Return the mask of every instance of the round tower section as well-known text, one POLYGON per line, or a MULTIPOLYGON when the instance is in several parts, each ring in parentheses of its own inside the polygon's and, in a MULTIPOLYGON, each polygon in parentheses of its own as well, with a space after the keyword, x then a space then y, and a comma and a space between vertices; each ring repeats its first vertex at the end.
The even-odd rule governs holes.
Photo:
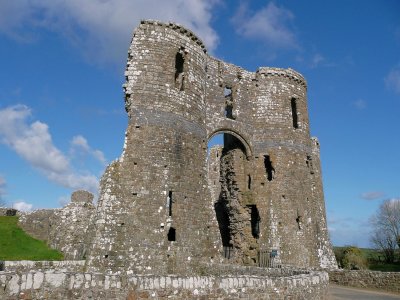
POLYGON ((255 137, 256 140, 266 140, 265 136, 270 140, 290 140, 295 143, 309 144, 309 124, 307 102, 307 85, 305 80, 301 74, 291 69, 286 69, 262 67, 257 70, 253 81, 254 103, 254 123, 257 127, 263 129, 256 132, 255 137))
POLYGON ((139 27, 135 30, 130 48, 128 52, 127 68, 125 73, 126 81, 124 85, 125 95, 125 107, 131 119, 135 119, 139 108, 143 110, 163 111, 181 116, 188 120, 201 125, 204 125, 204 98, 206 51, 202 41, 195 36, 191 31, 179 25, 172 23, 167 24, 154 21, 142 21, 139 27))
POLYGON ((206 159, 207 147, 205 123, 204 89, 205 79, 205 61, 206 57, 204 45, 192 32, 176 24, 168 24, 152 21, 143 21, 135 31, 129 52, 126 72, 125 95, 125 105, 129 118, 124 151, 119 161, 105 174, 113 178, 102 180, 106 182, 116 181, 113 185, 118 187, 115 193, 106 197, 100 196, 100 207, 107 211, 107 228, 99 229, 103 245, 99 246, 98 256, 108 256, 102 264, 106 270, 110 266, 121 266, 126 269, 154 274, 186 272, 189 264, 196 268, 196 262, 215 255, 209 236, 210 232, 206 222, 211 219, 213 213, 205 200, 207 194, 206 159))
POLYGON ((281 263, 302 266, 316 265, 316 253, 311 245, 314 241, 313 212, 311 205, 312 197, 310 167, 309 163, 312 153, 310 139, 307 100, 306 94, 307 90, 306 82, 302 75, 291 69, 284 69, 263 67, 258 69, 253 82, 254 106, 253 125, 255 129, 253 134, 254 152, 254 173, 255 180, 260 183, 254 185, 254 192, 261 216, 260 229, 260 252, 278 253, 281 263), (313 241, 304 248, 305 241, 313 241))

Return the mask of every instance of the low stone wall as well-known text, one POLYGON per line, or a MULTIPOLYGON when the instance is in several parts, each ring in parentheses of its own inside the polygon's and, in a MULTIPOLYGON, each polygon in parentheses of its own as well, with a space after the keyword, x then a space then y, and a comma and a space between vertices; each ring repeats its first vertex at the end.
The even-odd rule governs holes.
POLYGON ((36 238, 45 241, 51 248, 59 250, 64 254, 64 258, 68 260, 80 260, 86 258, 87 247, 94 235, 89 231, 93 229, 93 224, 92 220, 96 210, 93 204, 93 195, 86 191, 79 190, 71 194, 71 202, 62 208, 56 209, 41 209, 26 213, 19 213, 19 224, 27 233, 36 238))
POLYGON ((8 272, 18 271, 35 270, 42 270, 40 271, 51 269, 56 269, 63 272, 68 271, 83 272, 85 265, 86 260, 74 261, 68 261, 70 260, 62 261, 31 261, 26 260, 22 261, 1 261, 0 265, 2 265, 4 270, 8 272))
POLYGON ((0 299, 125 299, 134 300, 145 299, 251 299, 257 300, 264 299, 327 299, 329 275, 325 272, 310 272, 306 274, 283 277, 265 277, 249 275, 230 276, 175 276, 171 275, 161 276, 127 274, 123 275, 108 275, 97 273, 87 273, 61 272, 53 270, 41 271, 31 271, 25 272, 0 272, 0 299))
POLYGON ((391 292, 400 293, 400 272, 383 272, 375 271, 353 270, 339 270, 335 271, 329 271, 329 276, 330 282, 340 285, 373 289, 377 289, 386 291, 391 292))
POLYGON ((16 209, 4 207, 0 207, 0 216, 14 216, 16 215, 18 211, 16 209))

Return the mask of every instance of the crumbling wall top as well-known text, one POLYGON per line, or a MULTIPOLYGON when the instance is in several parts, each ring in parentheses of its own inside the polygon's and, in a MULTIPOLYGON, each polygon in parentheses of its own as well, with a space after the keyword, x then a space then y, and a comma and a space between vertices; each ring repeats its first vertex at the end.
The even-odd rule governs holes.
POLYGON ((180 33, 181 34, 185 35, 202 48, 206 54, 207 50, 202 40, 195 35, 192 31, 179 24, 171 22, 166 23, 155 20, 141 20, 141 25, 144 24, 154 25, 162 27, 167 27, 176 31, 180 33))
POLYGON ((287 69, 270 67, 260 67, 256 72, 257 75, 274 76, 279 76, 286 77, 302 85, 306 88, 307 88, 307 83, 305 79, 301 74, 294 70, 290 68, 287 69))
POLYGON ((88 203, 92 203, 93 201, 94 196, 90 192, 83 190, 79 190, 74 192, 73 192, 71 196, 71 202, 77 202, 88 203))

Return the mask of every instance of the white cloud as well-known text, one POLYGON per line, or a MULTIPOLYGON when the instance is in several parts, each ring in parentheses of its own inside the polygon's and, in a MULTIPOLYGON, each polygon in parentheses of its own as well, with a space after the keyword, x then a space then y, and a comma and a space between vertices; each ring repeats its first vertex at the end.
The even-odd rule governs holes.
POLYGON ((88 154, 92 156, 100 162, 105 165, 106 164, 106 160, 104 155, 102 151, 96 149, 92 149, 89 145, 87 141, 83 136, 79 135, 78 136, 74 136, 71 142, 72 148, 72 152, 81 150, 83 152, 88 154))
POLYGON ((168 1, 160 0, 94 0, 90 1, 72 0, 39 0, 33 1, 25 0, 17 1, 0 1, 0 31, 18 40, 31 39, 35 28, 46 28, 61 34, 65 36, 83 52, 87 59, 102 63, 120 63, 124 61, 133 29, 137 26, 141 19, 156 19, 167 22, 171 21, 179 23, 194 31, 205 43, 210 51, 214 50, 218 42, 218 36, 211 26, 212 9, 220 0, 172 0, 168 1))
POLYGON ((298 44, 294 32, 290 27, 294 17, 293 13, 285 8, 276 6, 272 1, 267 6, 254 13, 249 12, 246 4, 245 3, 241 5, 232 20, 237 27, 237 32, 241 35, 247 38, 261 39, 270 44, 270 46, 280 48, 297 48, 298 44))
POLYGON ((31 111, 27 106, 21 105, 16 105, 0 110, 0 141, 7 145, 32 166, 37 169, 42 173, 50 180, 60 185, 73 189, 85 189, 97 194, 98 184, 98 178, 90 173, 77 172, 73 170, 69 160, 53 143, 47 124, 37 121, 29 124, 28 118, 31 117, 31 111))
POLYGON ((31 211, 33 207, 33 205, 28 203, 27 203, 23 201, 18 201, 13 204, 13 208, 14 208, 20 211, 26 211, 24 212, 31 211))
POLYGON ((370 192, 366 192, 361 194, 361 198, 365 200, 374 200, 379 199, 385 196, 386 195, 382 192, 378 191, 372 191, 370 192))
POLYGON ((90 150, 90 148, 87 141, 83 136, 79 135, 78 136, 74 136, 71 142, 72 145, 78 147, 79 147, 86 152, 89 152, 90 150))
POLYGON ((353 104, 355 107, 356 108, 359 110, 363 110, 367 107, 367 103, 362 99, 359 99, 354 102, 353 103, 353 104))
POLYGON ((325 61, 325 59, 321 54, 317 53, 312 57, 311 67, 314 68, 318 67, 321 63, 325 61))
POLYGON ((392 90, 396 93, 400 94, 400 68, 396 68, 396 69, 391 70, 384 80, 387 88, 391 89, 392 90))

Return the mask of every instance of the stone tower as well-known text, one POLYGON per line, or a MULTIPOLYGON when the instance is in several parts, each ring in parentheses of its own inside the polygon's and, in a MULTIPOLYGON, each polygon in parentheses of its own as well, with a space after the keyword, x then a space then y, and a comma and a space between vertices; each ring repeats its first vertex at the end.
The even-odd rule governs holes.
POLYGON ((190 31, 176 24, 143 20, 134 33, 127 60, 125 91, 125 107, 129 117, 124 149, 120 158, 108 167, 102 179, 93 238, 88 257, 88 268, 95 270, 115 270, 122 269, 151 274, 174 273, 187 273, 200 268, 201 263, 228 261, 248 265, 258 265, 263 256, 276 256, 282 264, 304 267, 335 267, 336 263, 327 234, 319 158, 319 143, 310 137, 306 92, 306 80, 292 69, 260 68, 254 73, 221 61, 208 55, 202 42, 190 31), (224 133, 224 148, 211 151, 210 159, 207 163, 207 142, 217 133, 224 133), (227 250, 233 254, 227 256, 227 250))

